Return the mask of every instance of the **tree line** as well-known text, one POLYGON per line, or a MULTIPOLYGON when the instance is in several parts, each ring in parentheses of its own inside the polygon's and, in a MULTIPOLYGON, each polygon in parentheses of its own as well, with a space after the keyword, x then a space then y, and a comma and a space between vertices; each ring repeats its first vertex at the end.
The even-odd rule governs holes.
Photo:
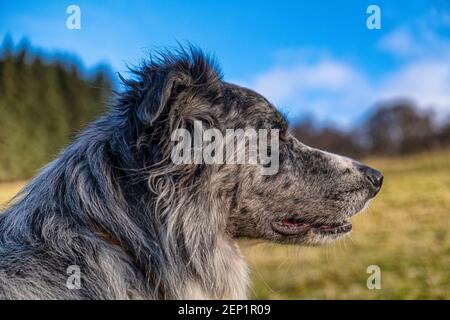
POLYGON ((359 158, 371 155, 402 155, 450 147, 450 118, 438 122, 432 111, 419 109, 411 100, 394 100, 381 103, 375 106, 369 116, 358 127, 345 131, 339 130, 333 127, 325 127, 317 128, 311 120, 306 120, 296 125, 293 131, 295 135, 304 143, 333 152, 359 158))
POLYGON ((111 94, 112 84, 110 77, 104 70, 98 70, 89 75, 83 74, 76 63, 59 59, 45 58, 27 46, 15 47, 9 37, 4 39, 0 53, 0 181, 5 181, 30 178, 40 168, 51 160, 63 146, 67 145, 74 133, 85 125, 104 110, 105 103, 111 94))

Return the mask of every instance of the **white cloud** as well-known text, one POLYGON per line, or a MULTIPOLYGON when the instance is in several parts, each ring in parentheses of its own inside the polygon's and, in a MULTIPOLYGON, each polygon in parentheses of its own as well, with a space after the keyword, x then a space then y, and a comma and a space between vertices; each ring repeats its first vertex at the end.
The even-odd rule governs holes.
POLYGON ((404 26, 398 28, 389 33, 378 42, 377 47, 382 50, 399 58, 405 59, 417 59, 442 58, 446 58, 450 57, 450 42, 448 39, 440 37, 427 23, 422 22, 413 25, 408 28, 404 26))
POLYGON ((381 40, 378 45, 380 49, 401 57, 416 55, 422 52, 423 50, 419 44, 416 41, 412 34, 405 28, 400 28, 393 31, 383 38, 381 40))
POLYGON ((434 109, 437 120, 450 116, 450 41, 440 36, 428 28, 421 26, 415 33, 404 27, 395 30, 379 41, 378 48, 400 59, 395 67, 389 71, 376 77, 344 60, 318 54, 318 60, 312 61, 300 56, 298 60, 287 65, 278 63, 247 81, 241 83, 263 94, 293 120, 305 114, 313 115, 318 121, 331 121, 343 127, 349 126, 371 108, 376 103, 383 100, 398 99, 410 99, 416 102, 419 107, 434 109))
POLYGON ((450 114, 450 59, 441 60, 425 60, 412 63, 392 73, 380 87, 378 90, 378 95, 379 99, 386 99, 394 97, 406 97, 415 100, 419 107, 430 108, 436 111, 437 115, 444 116, 450 114))
POLYGON ((366 100, 371 94, 366 77, 353 67, 341 61, 330 59, 324 59, 313 63, 301 63, 291 66, 276 66, 258 75, 249 82, 243 84, 252 88, 264 95, 292 119, 299 117, 306 112, 312 114, 320 120, 335 120, 344 125, 348 124, 348 113, 352 113, 355 109, 367 105, 366 100))

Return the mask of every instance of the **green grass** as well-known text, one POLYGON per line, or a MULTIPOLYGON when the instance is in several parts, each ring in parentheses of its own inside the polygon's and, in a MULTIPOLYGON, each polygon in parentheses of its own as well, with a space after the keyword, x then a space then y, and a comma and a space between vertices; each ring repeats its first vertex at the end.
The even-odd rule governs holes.
MULTIPOLYGON (((450 299, 450 151, 402 158, 389 158, 369 159, 367 163, 383 171, 385 178, 383 189, 366 212, 354 218, 354 229, 352 235, 330 246, 309 248, 305 247, 282 246, 273 244, 245 245, 244 253, 248 258, 252 273, 252 297, 259 299, 404 299, 450 299), (381 290, 369 290, 366 285, 367 277, 366 269, 370 265, 378 265, 381 269, 381 290)), ((17 192, 22 183, 0 184, 0 203, 4 202, 17 192)))

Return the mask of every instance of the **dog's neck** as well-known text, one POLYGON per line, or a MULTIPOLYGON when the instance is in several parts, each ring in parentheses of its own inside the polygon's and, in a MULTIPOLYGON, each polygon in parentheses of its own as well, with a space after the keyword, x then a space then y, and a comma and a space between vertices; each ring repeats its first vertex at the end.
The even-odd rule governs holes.
MULTIPOLYGON (((249 284, 249 274, 247 264, 236 241, 227 236, 219 236, 217 241, 212 260, 213 265, 211 266, 214 271, 211 275, 216 274, 212 279, 195 279, 189 280, 184 283, 183 293, 181 298, 191 300, 218 299, 247 299, 247 292, 249 284), (208 284, 205 289, 205 284, 208 284)), ((133 259, 126 248, 123 247, 118 240, 113 238, 105 231, 97 226, 93 226, 93 230, 108 244, 118 248, 133 259)), ((144 274, 148 274, 148 272, 141 270, 144 274)))
POLYGON ((215 279, 204 279, 200 281, 191 280, 185 283, 183 299, 247 299, 247 294, 249 283, 249 274, 247 264, 236 241, 226 236, 219 236, 216 247, 214 251, 213 263, 217 274, 215 279), (201 284, 206 282, 212 285, 207 289, 201 284))

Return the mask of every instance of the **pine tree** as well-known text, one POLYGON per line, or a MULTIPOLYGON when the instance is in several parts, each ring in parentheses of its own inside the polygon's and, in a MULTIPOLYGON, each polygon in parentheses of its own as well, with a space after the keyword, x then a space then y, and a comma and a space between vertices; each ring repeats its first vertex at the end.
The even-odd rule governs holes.
POLYGON ((99 71, 91 78, 82 74, 74 63, 56 60, 51 61, 36 54, 24 40, 17 50, 14 46, 11 38, 7 35, 0 50, 0 181, 23 179, 29 178, 40 168, 52 159, 69 141, 74 132, 79 130, 104 110, 104 106, 111 93, 111 81, 107 74, 99 71))

